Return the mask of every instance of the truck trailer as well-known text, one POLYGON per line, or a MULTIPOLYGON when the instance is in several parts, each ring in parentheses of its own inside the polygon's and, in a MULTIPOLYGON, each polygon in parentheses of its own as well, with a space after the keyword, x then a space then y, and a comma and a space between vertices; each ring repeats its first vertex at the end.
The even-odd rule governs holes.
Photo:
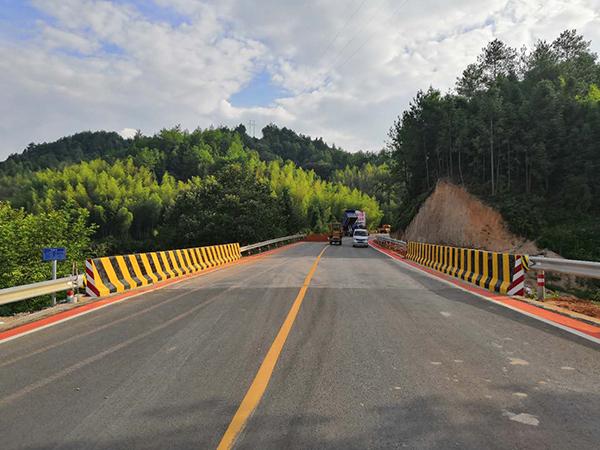
POLYGON ((360 228, 366 228, 366 215, 363 211, 351 209, 344 210, 342 221, 342 226, 345 236, 352 236, 355 229, 360 228))

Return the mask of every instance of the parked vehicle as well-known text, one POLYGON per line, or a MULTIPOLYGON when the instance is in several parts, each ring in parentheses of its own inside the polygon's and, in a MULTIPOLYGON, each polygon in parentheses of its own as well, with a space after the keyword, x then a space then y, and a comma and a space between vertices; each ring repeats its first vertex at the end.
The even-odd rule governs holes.
POLYGON ((387 224, 383 224, 377 229, 378 233, 387 234, 389 234, 391 230, 391 225, 387 224))
POLYGON ((342 224, 338 222, 334 222, 329 224, 329 231, 328 240, 330 245, 338 244, 336 245, 342 245, 342 241, 343 231, 342 224))
POLYGON ((352 236, 355 229, 360 228, 366 228, 366 216, 365 212, 358 210, 348 209, 344 211, 342 222, 342 226, 344 235, 348 236, 352 236))
POLYGON ((368 247, 368 238, 369 234, 367 229, 358 228, 354 231, 353 236, 353 247, 368 247))

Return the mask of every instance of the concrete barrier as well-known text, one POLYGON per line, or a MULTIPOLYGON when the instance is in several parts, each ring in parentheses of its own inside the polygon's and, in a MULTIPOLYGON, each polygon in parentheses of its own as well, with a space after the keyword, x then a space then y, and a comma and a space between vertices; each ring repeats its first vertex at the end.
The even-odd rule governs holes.
POLYGON ((406 258, 417 263, 477 285, 488 290, 511 295, 523 295, 524 285, 524 272, 528 267, 528 256, 493 252, 417 242, 408 242, 406 258))
POLYGON ((238 243, 231 243, 212 246, 194 248, 94 258, 86 260, 86 294, 92 297, 100 297, 144 286, 195 273, 232 262, 241 258, 240 247, 238 243))

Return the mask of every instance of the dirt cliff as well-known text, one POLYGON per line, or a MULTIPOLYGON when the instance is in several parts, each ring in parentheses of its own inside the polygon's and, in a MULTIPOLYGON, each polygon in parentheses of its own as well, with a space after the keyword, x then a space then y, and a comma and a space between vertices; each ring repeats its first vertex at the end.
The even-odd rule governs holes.
POLYGON ((500 213, 485 204, 462 187, 441 180, 432 194, 424 203, 415 217, 405 231, 404 238, 409 240, 471 248, 479 248, 492 251, 537 254, 539 250, 534 243, 518 237, 510 232, 500 213))

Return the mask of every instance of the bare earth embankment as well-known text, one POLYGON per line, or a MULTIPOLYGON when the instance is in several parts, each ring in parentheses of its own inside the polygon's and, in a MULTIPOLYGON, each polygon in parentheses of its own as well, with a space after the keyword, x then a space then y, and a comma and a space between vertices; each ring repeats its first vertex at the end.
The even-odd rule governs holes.
MULTIPOLYGON (((432 194, 424 203, 415 217, 406 229, 403 238, 408 241, 417 241, 468 248, 484 249, 491 251, 536 255, 542 253, 549 257, 561 257, 552 251, 539 249, 534 242, 519 237, 510 232, 506 223, 499 212, 484 203, 462 187, 441 180, 432 194)), ((543 305, 551 305, 600 319, 600 305, 583 299, 578 299, 570 295, 561 295, 555 298, 547 298, 543 305)), ((555 284, 564 286, 575 281, 572 277, 564 276, 555 284)), ((528 286, 535 292, 535 274, 532 270, 529 274, 528 286)))

